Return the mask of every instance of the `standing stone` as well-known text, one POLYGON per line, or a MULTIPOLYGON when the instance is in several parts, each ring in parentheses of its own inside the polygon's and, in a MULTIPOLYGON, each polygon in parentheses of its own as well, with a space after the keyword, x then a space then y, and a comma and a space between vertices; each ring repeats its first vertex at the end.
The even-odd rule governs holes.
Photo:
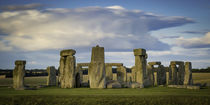
POLYGON ((113 80, 113 77, 112 66, 106 64, 105 69, 106 67, 106 80, 108 81, 113 80))
POLYGON ((170 83, 171 81, 170 85, 177 85, 177 68, 175 64, 171 64, 171 79, 170 83))
POLYGON ((144 79, 146 76, 146 64, 147 64, 146 60, 147 56, 146 51, 145 49, 134 49, 133 52, 134 50, 135 62, 136 76, 136 82, 140 84, 141 85, 143 85, 139 87, 142 87, 144 86, 144 79))
POLYGON ((193 85, 192 74, 192 67, 191 62, 185 62, 185 72, 184 81, 184 85, 193 85))
POLYGON ((161 85, 165 85, 166 83, 166 71, 164 66, 162 65, 160 65, 160 78, 159 76, 160 79, 159 84, 161 85))
POLYGON ((25 89, 24 84, 25 69, 25 66, 26 62, 27 61, 17 60, 15 62, 15 67, 13 71, 13 88, 17 90, 24 90, 25 89))
POLYGON ((92 51, 91 62, 89 66, 89 76, 90 84, 90 88, 106 88, 106 77, 104 56, 104 47, 99 47, 97 44, 97 46, 92 48, 92 51))
POLYGON ((184 83, 185 69, 184 62, 181 61, 177 64, 179 65, 178 70, 178 83, 179 85, 183 85, 184 83))
POLYGON ((56 86, 56 70, 54 66, 50 66, 48 67, 47 68, 48 75, 47 80, 47 85, 50 86, 56 86))
POLYGON ((150 83, 148 83, 152 86, 154 86, 154 66, 152 65, 148 65, 147 68, 147 76, 150 83))
POLYGON ((76 51, 72 49, 67 49, 69 50, 62 50, 60 53, 61 58, 60 59, 60 68, 59 73, 60 71, 60 84, 61 86, 59 87, 64 88, 74 88, 75 86, 75 66, 76 62, 75 58, 74 54, 75 56, 76 51))
POLYGON ((172 81, 172 73, 171 66, 170 64, 168 69, 167 76, 167 85, 171 85, 172 81))
POLYGON ((134 65, 131 69, 132 81, 132 82, 136 82, 136 70, 134 65))
POLYGON ((126 82, 126 67, 122 66, 118 66, 120 67, 117 67, 117 77, 119 82, 121 83, 126 82))

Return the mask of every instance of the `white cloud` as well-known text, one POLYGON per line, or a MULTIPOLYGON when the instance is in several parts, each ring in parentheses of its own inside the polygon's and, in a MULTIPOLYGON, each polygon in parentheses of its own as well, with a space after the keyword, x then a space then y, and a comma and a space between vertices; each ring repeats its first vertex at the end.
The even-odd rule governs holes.
POLYGON ((194 22, 188 18, 182 17, 169 17, 157 15, 140 11, 134 10, 127 10, 122 7, 116 6, 104 7, 106 8, 98 7, 90 7, 71 9, 57 8, 53 9, 39 10, 29 10, 4 12, 0 13, 0 32, 8 35, 0 37, 0 51, 11 49, 16 50, 32 51, 52 49, 77 48, 84 48, 90 46, 94 46, 98 44, 102 46, 109 50, 114 50, 123 51, 141 47, 147 49, 162 50, 169 49, 169 46, 148 34, 149 31, 154 30, 171 27, 177 26, 194 22))
POLYGON ((207 33, 202 37, 189 38, 187 39, 183 37, 177 38, 177 40, 176 44, 179 46, 186 48, 210 48, 210 32, 207 33))

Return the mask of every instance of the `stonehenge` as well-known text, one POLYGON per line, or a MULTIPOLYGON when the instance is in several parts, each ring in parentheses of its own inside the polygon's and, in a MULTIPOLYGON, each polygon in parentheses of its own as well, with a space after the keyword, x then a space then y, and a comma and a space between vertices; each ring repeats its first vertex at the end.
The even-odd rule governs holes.
MULTIPOLYGON (((192 74, 192 66, 191 62, 177 61, 171 61, 169 67, 164 67, 160 61, 153 61, 147 63, 147 58, 148 56, 145 49, 138 48, 133 50, 133 53, 135 57, 135 65, 130 68, 125 67, 122 63, 105 63, 105 59, 104 48, 97 45, 98 46, 92 47, 91 60, 89 63, 76 63, 76 59, 75 57, 76 51, 72 49, 68 49, 60 51, 60 59, 58 71, 58 84, 56 82, 56 70, 54 66, 47 67, 47 72, 48 74, 46 86, 56 86, 57 84, 61 88, 79 88, 81 87, 98 88, 102 89, 107 88, 141 88, 153 86, 164 86, 176 88, 199 89, 199 87, 193 85, 192 74)), ((15 67, 13 71, 13 88, 17 90, 21 90, 25 89, 24 85, 25 67, 26 61, 17 60, 15 63, 15 67)))
POLYGON ((13 88, 16 90, 24 90, 25 89, 24 82, 25 71, 25 67, 26 61, 22 60, 16 60, 15 63, 15 67, 13 71, 13 88))
POLYGON ((56 86, 56 70, 54 66, 51 66, 47 67, 48 76, 47 79, 47 86, 56 86))
POLYGON ((67 49, 69 50, 62 50, 60 53, 60 57, 61 55, 60 60, 59 74, 59 78, 60 86, 62 88, 74 88, 75 86, 75 79, 76 67, 75 69, 76 60, 74 54, 75 56, 76 51, 72 49, 67 49))
POLYGON ((91 63, 90 61, 89 68, 89 72, 88 72, 90 84, 90 88, 106 88, 106 76, 105 67, 104 52, 104 47, 99 47, 97 44, 97 46, 92 48, 91 63))

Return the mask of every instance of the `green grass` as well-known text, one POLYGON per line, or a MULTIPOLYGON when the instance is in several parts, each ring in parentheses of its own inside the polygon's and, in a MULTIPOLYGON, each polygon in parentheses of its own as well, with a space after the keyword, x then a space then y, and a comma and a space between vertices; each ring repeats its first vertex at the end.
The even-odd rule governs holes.
MULTIPOLYGON (((198 90, 178 89, 174 88, 158 87, 138 89, 122 88, 124 89, 97 89, 83 88, 63 89, 56 87, 50 87, 40 88, 36 90, 26 90, 18 91, 6 86, 12 86, 12 78, 7 78, 5 79, 0 79, 0 105, 50 105, 54 104, 61 105, 111 105, 109 104, 116 105, 210 105, 210 88, 207 88, 198 90)), ((46 77, 26 77, 25 80, 26 85, 33 86, 42 85, 46 85, 46 77)), ((210 73, 193 73, 193 78, 195 83, 203 83, 205 82, 210 83, 210 73)))

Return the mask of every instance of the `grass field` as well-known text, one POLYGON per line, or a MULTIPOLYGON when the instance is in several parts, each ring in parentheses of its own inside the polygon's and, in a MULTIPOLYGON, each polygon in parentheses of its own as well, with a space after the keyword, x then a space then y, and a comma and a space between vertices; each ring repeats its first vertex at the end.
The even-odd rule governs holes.
MULTIPOLYGON (((178 89, 174 88, 158 87, 139 89, 130 89, 126 88, 120 89, 99 89, 81 88, 67 89, 63 89, 56 87, 50 87, 40 88, 36 90, 29 90, 17 91, 11 88, 6 87, 12 85, 12 78, 7 78, 5 79, 0 79, 0 104, 3 105, 7 104, 10 105, 52 105, 52 104, 63 105, 107 105, 111 104, 116 105, 182 105, 210 105, 210 88, 207 88, 198 90, 178 89)), ((25 77, 25 83, 30 86, 45 85, 46 83, 46 77, 25 77)), ((193 73, 193 78, 195 83, 206 83, 204 82, 210 83, 210 73, 193 73)))

